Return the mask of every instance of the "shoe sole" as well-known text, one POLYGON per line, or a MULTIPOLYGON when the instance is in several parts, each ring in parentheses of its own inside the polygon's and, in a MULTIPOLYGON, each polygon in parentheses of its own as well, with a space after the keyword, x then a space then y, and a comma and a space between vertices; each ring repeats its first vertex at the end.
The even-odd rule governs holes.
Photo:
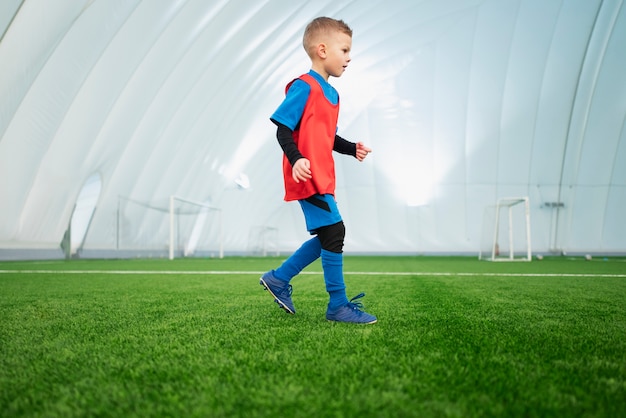
POLYGON ((279 306, 282 309, 287 313, 293 315, 295 314, 295 311, 293 311, 276 296, 271 290, 269 286, 263 279, 264 278, 260 278, 260 283, 264 288, 267 291, 271 294, 274 299, 274 300, 279 306))
POLYGON ((348 323, 362 325, 366 325, 373 324, 377 323, 377 319, 369 322, 358 322, 344 321, 329 319, 326 320, 329 322, 344 323, 348 323))

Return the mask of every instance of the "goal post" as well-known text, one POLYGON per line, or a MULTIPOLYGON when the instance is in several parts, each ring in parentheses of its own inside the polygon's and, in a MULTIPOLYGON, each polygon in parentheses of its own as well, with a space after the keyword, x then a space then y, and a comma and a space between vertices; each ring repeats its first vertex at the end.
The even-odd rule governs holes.
POLYGON ((255 226, 251 228, 248 238, 248 253, 252 255, 265 257, 270 254, 277 256, 280 254, 277 243, 278 239, 278 228, 267 226, 255 226))
POLYGON ((490 206, 485 209, 479 256, 479 260, 498 261, 532 261, 531 249, 529 197, 513 197, 511 198, 499 198, 494 206, 490 206))
POLYGON ((118 255, 124 257, 129 256, 153 258, 197 257, 201 256, 216 257, 223 257, 223 227, 222 210, 205 202, 200 202, 175 196, 169 196, 145 201, 119 195, 115 224, 115 250, 118 255))
MULTIPOLYGON (((180 229, 176 223, 178 212, 176 204, 178 202, 185 204, 194 206, 200 209, 197 217, 186 243, 187 248, 195 248, 199 231, 203 229, 206 212, 215 212, 217 215, 217 221, 219 248, 218 250, 219 258, 223 258, 224 254, 223 245, 223 237, 222 214, 221 209, 207 204, 185 199, 172 195, 169 200, 169 259, 172 260, 175 258, 175 253, 177 238, 179 235, 180 229)), ((193 249, 190 249, 189 252, 193 253, 193 249)))

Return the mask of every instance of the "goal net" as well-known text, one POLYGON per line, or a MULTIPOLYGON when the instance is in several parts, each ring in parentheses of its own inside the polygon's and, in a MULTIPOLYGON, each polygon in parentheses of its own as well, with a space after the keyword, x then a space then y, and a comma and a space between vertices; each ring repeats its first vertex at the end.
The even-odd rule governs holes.
POLYGON ((133 255, 149 257, 169 257, 169 258, 202 256, 211 257, 223 257, 222 216, 221 209, 206 204, 174 196, 167 198, 152 202, 145 202, 123 197, 118 198, 116 245, 117 251, 133 255))
POLYGON ((248 239, 248 253, 255 256, 262 256, 273 255, 278 256, 279 252, 277 243, 278 239, 278 229, 274 227, 260 226, 255 226, 250 231, 248 239))
POLYGON ((498 261, 531 261, 530 217, 528 197, 517 197, 513 198, 499 198, 494 206, 488 206, 484 212, 479 256, 479 260, 498 261))

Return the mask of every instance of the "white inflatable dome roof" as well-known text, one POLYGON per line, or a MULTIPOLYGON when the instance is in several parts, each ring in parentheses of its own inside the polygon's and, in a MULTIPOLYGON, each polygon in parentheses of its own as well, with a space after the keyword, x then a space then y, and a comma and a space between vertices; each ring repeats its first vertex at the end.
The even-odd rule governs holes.
MULTIPOLYGON (((337 200, 347 228, 346 253, 477 254, 485 244, 485 225, 491 225, 489 211, 500 198, 529 197, 532 252, 626 253, 626 6, 622 0, 449 0, 335 0, 331 1, 241 0, 4 0, 0 5, 0 253, 18 255, 35 250, 61 253, 60 244, 71 235, 72 254, 162 253, 169 248, 170 198, 174 196, 177 251, 199 254, 292 251, 308 236, 298 204, 283 202, 281 155, 269 117, 282 100, 286 82, 309 70, 310 63, 301 46, 302 29, 314 17, 324 15, 345 20, 354 29, 352 61, 342 78, 330 79, 341 95, 340 136, 372 146, 373 152, 363 163, 337 154, 337 200)), ((523 236, 525 229, 516 214, 515 229, 523 236)))

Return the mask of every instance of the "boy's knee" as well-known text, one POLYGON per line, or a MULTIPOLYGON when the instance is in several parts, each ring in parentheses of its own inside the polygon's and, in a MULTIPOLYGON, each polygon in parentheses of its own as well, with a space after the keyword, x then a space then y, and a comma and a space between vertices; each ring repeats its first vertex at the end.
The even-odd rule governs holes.
POLYGON ((344 243, 345 233, 345 226, 342 220, 338 223, 320 228, 317 230, 317 234, 320 241, 322 249, 332 252, 337 253, 342 253, 344 243))

